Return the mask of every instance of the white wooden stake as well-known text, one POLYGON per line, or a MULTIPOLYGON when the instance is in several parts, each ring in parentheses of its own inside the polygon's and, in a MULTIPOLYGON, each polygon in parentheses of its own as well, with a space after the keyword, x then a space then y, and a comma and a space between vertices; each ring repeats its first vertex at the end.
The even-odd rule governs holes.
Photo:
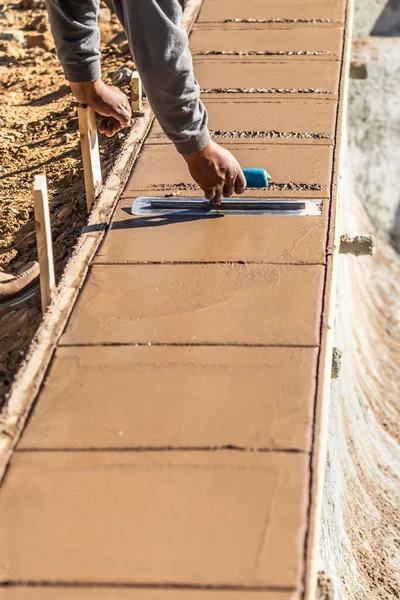
POLYGON ((33 189, 35 220, 35 226, 37 243, 38 257, 40 268, 40 283, 42 307, 43 314, 46 311, 51 301, 51 296, 52 290, 55 286, 55 278, 51 228, 46 175, 35 175, 33 189))
POLYGON ((133 113, 142 112, 143 108, 143 92, 142 83, 138 72, 134 71, 131 77, 131 105, 133 113))
POLYGON ((102 184, 102 180, 100 158, 96 120, 96 115, 94 109, 89 106, 80 106, 78 109, 78 117, 83 163, 85 186, 87 206, 88 212, 90 212, 98 190, 102 184))

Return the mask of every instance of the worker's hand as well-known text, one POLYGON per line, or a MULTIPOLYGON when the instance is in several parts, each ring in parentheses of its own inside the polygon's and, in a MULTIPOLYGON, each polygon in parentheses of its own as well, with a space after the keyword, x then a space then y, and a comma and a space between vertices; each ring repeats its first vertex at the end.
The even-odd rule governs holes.
POLYGON ((94 82, 70 82, 70 87, 78 102, 91 106, 99 116, 97 123, 99 131, 110 137, 123 128, 129 125, 131 117, 131 109, 128 98, 116 87, 107 85, 101 79, 94 82))
POLYGON ((222 197, 231 197, 234 193, 239 194, 243 193, 246 188, 246 181, 240 165, 231 153, 214 142, 210 141, 208 145, 201 151, 196 153, 183 155, 183 157, 186 161, 191 175, 205 193, 205 197, 217 205, 221 202, 222 197))

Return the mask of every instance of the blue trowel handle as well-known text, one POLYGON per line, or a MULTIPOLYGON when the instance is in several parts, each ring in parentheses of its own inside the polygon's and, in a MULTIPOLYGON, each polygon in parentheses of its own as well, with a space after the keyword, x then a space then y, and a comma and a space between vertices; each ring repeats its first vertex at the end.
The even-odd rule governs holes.
POLYGON ((263 188, 268 187, 270 176, 265 169, 257 168, 251 168, 247 169, 242 169, 245 176, 247 184, 247 187, 252 188, 263 188))

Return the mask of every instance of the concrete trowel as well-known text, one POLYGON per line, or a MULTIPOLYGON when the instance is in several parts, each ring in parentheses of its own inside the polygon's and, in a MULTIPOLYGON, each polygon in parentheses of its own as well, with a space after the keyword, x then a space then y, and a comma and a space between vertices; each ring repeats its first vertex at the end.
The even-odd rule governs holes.
MULTIPOLYGON (((223 198, 218 205, 206 199, 191 197, 140 197, 133 200, 132 215, 163 215, 176 213, 195 214, 230 214, 240 215, 261 214, 312 215, 320 214, 320 201, 305 201, 301 199, 285 199, 223 198)), ((271 178, 265 169, 257 168, 243 169, 248 189, 267 189, 271 178)))

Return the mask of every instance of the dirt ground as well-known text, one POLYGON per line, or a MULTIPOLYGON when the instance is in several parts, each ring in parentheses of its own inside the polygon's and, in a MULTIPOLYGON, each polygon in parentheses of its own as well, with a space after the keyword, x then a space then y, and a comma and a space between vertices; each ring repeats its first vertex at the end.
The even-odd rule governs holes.
MULTIPOLYGON (((77 120, 76 107, 55 52, 44 2, 40 0, 26 0, 16 3, 5 0, 0 7, 0 31, 7 31, 12 39, 0 39, 0 270, 12 274, 28 262, 37 259, 33 214, 32 185, 34 174, 46 172, 48 180, 56 274, 59 278, 71 253, 82 226, 87 218, 77 120)), ((36 297, 20 308, 0 313, 0 406, 13 378, 41 319, 40 298, 36 297)), ((103 76, 106 80, 109 73, 123 67, 133 68, 133 61, 117 19, 105 7, 100 24, 102 43, 102 64, 103 76)), ((100 135, 103 171, 106 176, 126 135, 122 132, 110 139, 100 135)))

